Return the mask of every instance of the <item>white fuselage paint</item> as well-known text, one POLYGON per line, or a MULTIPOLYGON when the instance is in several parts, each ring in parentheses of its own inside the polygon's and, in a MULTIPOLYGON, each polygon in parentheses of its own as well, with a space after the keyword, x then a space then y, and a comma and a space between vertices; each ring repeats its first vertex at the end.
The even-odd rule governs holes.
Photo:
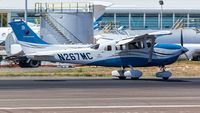
MULTIPOLYGON (((49 45, 37 44, 32 46, 34 47, 31 47, 29 43, 27 43, 23 42, 22 44, 24 49, 22 49, 28 51, 26 52, 25 52, 28 57, 35 60, 49 61, 56 62, 70 63, 77 64, 88 64, 109 59, 113 59, 127 57, 132 57, 148 59, 150 50, 146 45, 145 48, 139 49, 128 50, 126 47, 122 50, 116 49, 116 41, 110 41, 99 45, 98 49, 96 49, 89 47, 92 45, 87 45, 83 46, 79 45, 49 45), (106 47, 111 46, 111 50, 108 51, 106 47)), ((152 58, 153 59, 161 59, 165 58, 165 59, 173 57, 178 56, 181 54, 182 50, 180 49, 176 50, 159 48, 154 48, 155 50, 156 51, 168 54, 166 55, 159 54, 154 52, 152 58)), ((123 45, 126 46, 128 45, 123 45)))

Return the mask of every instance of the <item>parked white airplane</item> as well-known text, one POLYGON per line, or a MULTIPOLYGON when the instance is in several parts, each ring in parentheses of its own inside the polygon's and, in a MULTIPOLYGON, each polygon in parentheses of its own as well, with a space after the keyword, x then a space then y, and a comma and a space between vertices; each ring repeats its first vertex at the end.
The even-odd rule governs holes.
POLYGON ((171 34, 171 32, 166 31, 150 33, 143 35, 135 37, 130 37, 126 39, 120 40, 114 40, 94 45, 90 46, 79 46, 79 47, 71 45, 72 46, 49 44, 37 36, 29 27, 25 22, 21 21, 17 21, 9 23, 13 30, 17 38, 18 42, 21 46, 26 56, 34 60, 40 60, 56 62, 71 63, 87 65, 91 65, 113 67, 122 67, 122 70, 116 70, 112 71, 112 75, 121 79, 126 79, 126 77, 130 77, 133 79, 138 79, 142 76, 142 72, 138 70, 133 69, 133 67, 140 67, 157 66, 161 67, 161 72, 156 73, 157 77, 161 77, 166 80, 172 75, 170 71, 165 71, 165 65, 168 65, 174 63, 180 55, 188 51, 187 49, 179 45, 171 44, 155 44, 156 37, 171 34), (131 67, 130 71, 125 70, 126 67, 131 67))
MULTIPOLYGON (((0 56, 5 56, 10 59, 14 61, 17 61, 20 67, 36 67, 40 66, 41 62, 40 61, 36 61, 28 59, 29 58, 18 56, 16 56, 12 53, 15 53, 21 50, 18 50, 18 48, 11 48, 11 45, 16 43, 15 37, 16 36, 12 35, 12 28, 10 27, 1 27, 0 30, 0 56), (14 55, 15 57, 16 58, 12 59, 13 57, 14 55)), ((40 34, 40 25, 31 23, 29 22, 27 22, 27 23, 36 34, 40 34)))
MULTIPOLYGON (((183 55, 179 58, 182 59, 187 59, 191 60, 200 61, 200 33, 198 28, 185 28, 181 29, 169 30, 173 33, 170 35, 163 36, 163 38, 158 38, 156 39, 156 43, 163 43, 176 44, 181 45, 187 48, 189 51, 184 54, 186 55, 183 55)), ((125 30, 131 35, 140 35, 152 32, 154 32, 157 30, 125 30)))

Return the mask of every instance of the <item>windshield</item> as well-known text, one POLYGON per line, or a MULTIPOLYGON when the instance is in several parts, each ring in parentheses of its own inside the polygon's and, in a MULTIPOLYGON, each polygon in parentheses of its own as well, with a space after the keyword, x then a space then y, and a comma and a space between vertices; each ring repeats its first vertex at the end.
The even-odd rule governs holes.
POLYGON ((100 44, 96 44, 94 45, 93 45, 89 48, 93 49, 97 49, 96 50, 98 49, 100 44))

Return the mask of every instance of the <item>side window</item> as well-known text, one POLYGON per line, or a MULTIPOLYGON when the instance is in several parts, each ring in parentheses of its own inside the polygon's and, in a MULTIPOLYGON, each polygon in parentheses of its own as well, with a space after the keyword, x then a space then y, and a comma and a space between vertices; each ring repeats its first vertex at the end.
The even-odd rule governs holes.
POLYGON ((112 49, 112 48, 109 44, 107 47, 107 51, 111 51, 112 49))
POLYGON ((128 48, 129 50, 134 49, 140 49, 144 48, 144 45, 142 41, 138 42, 133 42, 128 44, 128 48))
POLYGON ((120 46, 116 46, 116 50, 125 50, 125 45, 118 45, 120 46))
POLYGON ((110 45, 109 45, 105 47, 106 52, 107 51, 111 51, 112 50, 112 46, 110 45))

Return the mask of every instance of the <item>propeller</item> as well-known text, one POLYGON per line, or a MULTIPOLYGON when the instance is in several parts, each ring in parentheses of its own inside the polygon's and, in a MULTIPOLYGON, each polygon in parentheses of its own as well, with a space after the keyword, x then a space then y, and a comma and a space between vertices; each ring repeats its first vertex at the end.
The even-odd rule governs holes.
MULTIPOLYGON (((183 37, 184 39, 183 34, 183 29, 181 29, 181 36, 180 37, 181 41, 179 42, 181 42, 181 46, 184 47, 184 44, 183 37)), ((185 52, 184 55, 185 55, 187 60, 189 60, 189 58, 187 54, 185 52)))

